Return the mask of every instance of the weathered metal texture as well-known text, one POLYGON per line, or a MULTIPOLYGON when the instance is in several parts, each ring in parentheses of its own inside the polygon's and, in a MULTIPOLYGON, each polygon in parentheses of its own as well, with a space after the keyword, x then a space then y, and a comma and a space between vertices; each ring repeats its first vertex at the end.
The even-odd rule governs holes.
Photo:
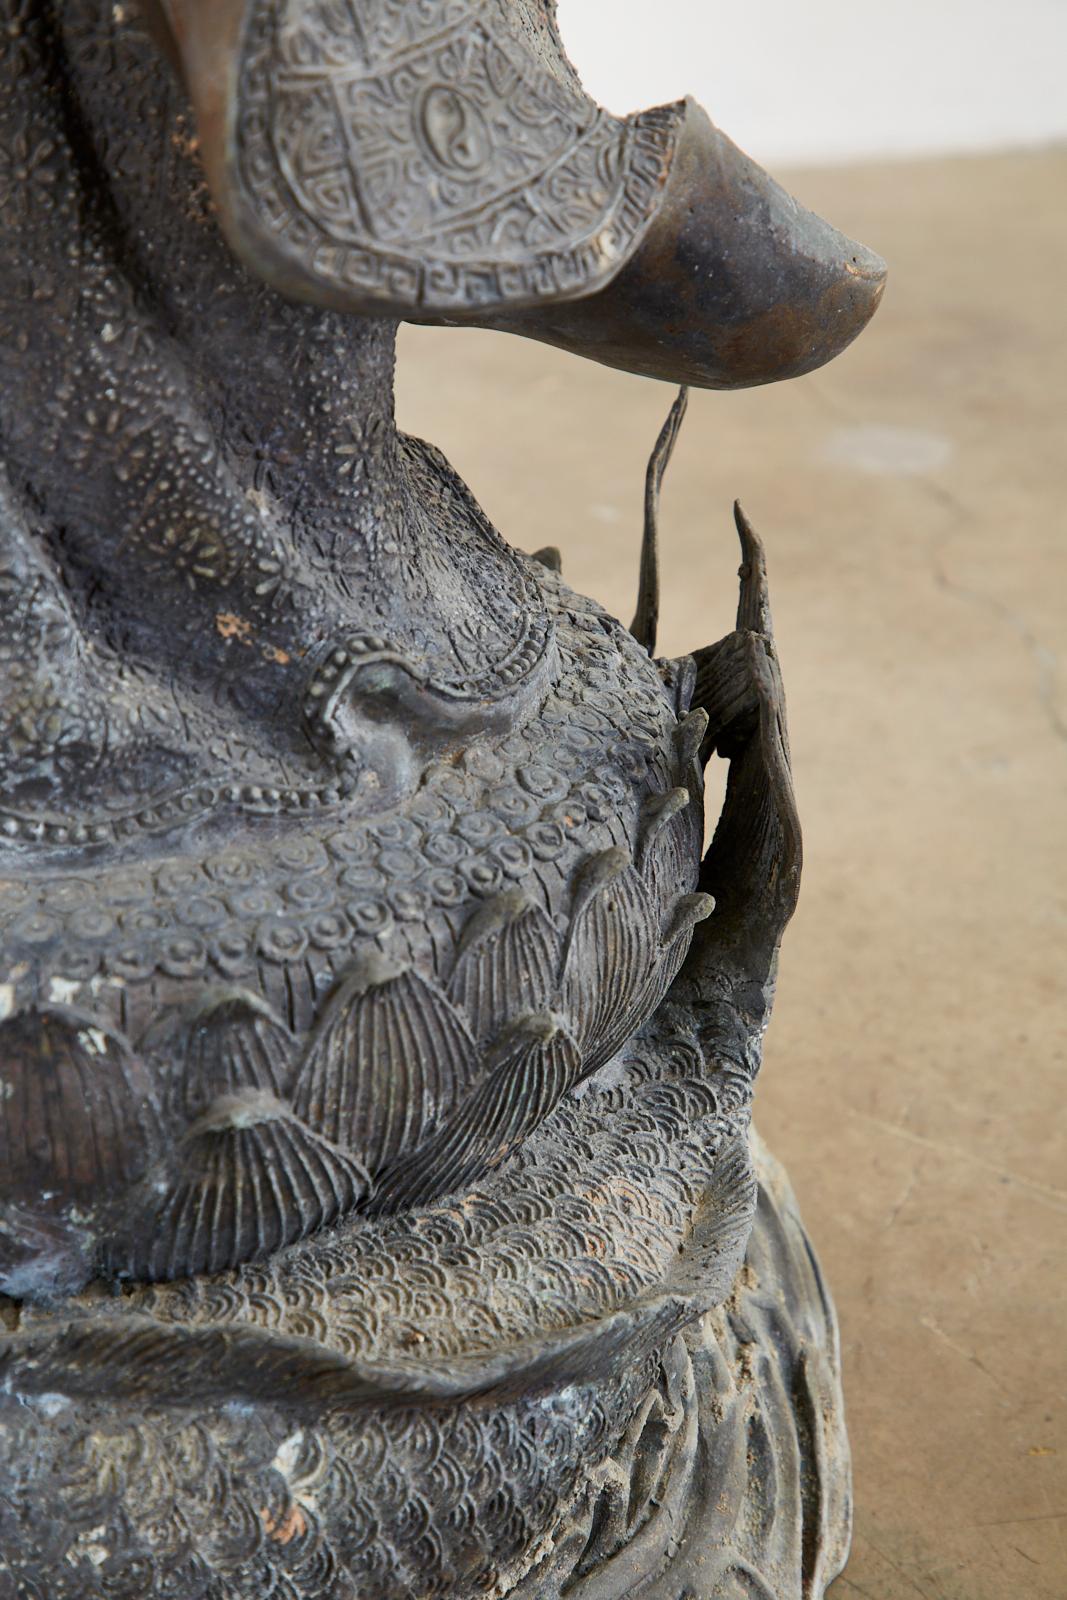
POLYGON ((168 31, 197 112, 206 169, 227 235, 237 252, 279 288, 321 304, 385 315, 458 314, 528 305, 591 292, 610 280, 644 231, 665 183, 679 120, 679 108, 663 108, 623 120, 601 111, 585 94, 561 51, 552 8, 539 0, 442 0, 439 4, 339 3, 153 0, 159 27, 168 31))
POLYGON ((284 292, 343 309, 430 321, 470 322, 534 337, 613 366, 695 386, 733 389, 806 373, 840 353, 870 319, 884 287, 885 263, 798 204, 687 100, 622 120, 606 115, 583 92, 559 45, 553 8, 544 0, 454 0, 454 4, 310 4, 305 0, 151 1, 170 36, 196 106, 205 164, 223 226, 237 253, 284 292))
POLYGON ((505 312, 481 323, 526 335, 611 366, 697 387, 732 390, 810 373, 837 355, 862 331, 879 304, 885 284, 886 266, 872 250, 850 239, 798 203, 722 133, 693 101, 682 108, 676 149, 658 206, 639 244, 607 287, 585 300, 556 303, 539 311, 505 312))
POLYGON ((650 463, 637 613, 632 633, 567 588, 554 551, 527 558, 502 541, 438 451, 397 431, 392 412, 393 324, 367 312, 487 321, 673 380, 737 385, 805 369, 842 346, 874 308, 881 266, 802 216, 690 106, 622 124, 589 106, 540 0, 165 0, 143 17, 108 0, 0 0, 0 1432, 0 1596, 77 1597, 613 1596, 818 1596, 847 1545, 847 1476, 831 1313, 779 1178, 752 1172, 748 1118, 781 935, 797 898, 801 855, 762 547, 739 511, 743 582, 735 632, 688 658, 656 661, 658 492, 685 407, 680 395, 650 463), (703 766, 713 753, 730 762, 726 804, 703 863, 703 766))

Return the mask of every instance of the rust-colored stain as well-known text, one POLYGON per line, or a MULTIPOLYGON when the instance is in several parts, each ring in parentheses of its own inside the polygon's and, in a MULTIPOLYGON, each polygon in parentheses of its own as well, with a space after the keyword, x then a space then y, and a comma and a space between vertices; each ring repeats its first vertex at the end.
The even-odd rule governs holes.
POLYGON ((249 643, 253 625, 247 620, 232 612, 221 612, 216 615, 216 628, 220 636, 225 639, 236 639, 243 643, 249 643))
POLYGON ((263 651, 265 658, 279 665, 288 665, 291 659, 290 653, 280 647, 270 646, 264 646, 263 651))
POLYGON ((267 1508, 260 1508, 260 1516, 267 1534, 273 1541, 286 1546, 293 1538, 301 1536, 306 1532, 307 1522, 305 1515, 300 1506, 294 1503, 276 1520, 267 1508))

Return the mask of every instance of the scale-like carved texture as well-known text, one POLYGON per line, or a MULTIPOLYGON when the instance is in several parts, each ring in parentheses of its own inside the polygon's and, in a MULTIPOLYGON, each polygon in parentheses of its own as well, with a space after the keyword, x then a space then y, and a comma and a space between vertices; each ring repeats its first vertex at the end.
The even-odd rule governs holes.
POLYGON ((591 1485, 567 1543, 514 1591, 517 1600, 623 1600, 632 1593, 644 1600, 674 1600, 691 1595, 717 1600, 819 1600, 846 1562, 851 1528, 850 1470, 842 1407, 836 1319, 785 1174, 758 1140, 754 1140, 760 1187, 759 1205, 742 1270, 727 1301, 682 1334, 653 1393, 669 1399, 673 1355, 674 1387, 689 1424, 688 1438, 679 1426, 651 1452, 651 1464, 661 1470, 652 1494, 647 1493, 649 1458, 633 1448, 633 1428, 608 1464, 622 1466, 620 1486, 606 1473, 604 1486, 591 1485))
MULTIPOLYGON (((181 1396, 191 1382, 247 1395, 322 1391, 322 1370, 307 1351, 301 1365, 289 1367, 284 1346, 312 1318, 319 1331, 320 1353, 341 1393, 356 1380, 363 1395, 458 1396, 506 1381, 523 1383, 543 1360, 556 1373, 564 1362, 570 1380, 598 1367, 598 1349, 606 1346, 605 1373, 620 1341, 648 1350, 675 1318, 682 1322, 727 1294, 750 1224, 755 1193, 744 1141, 748 1097, 733 1098, 730 1078, 707 1065, 684 1018, 675 1020, 632 1045, 611 1073, 569 1094, 508 1161, 457 1196, 391 1219, 348 1218, 335 1229, 225 1279, 129 1285, 118 1322, 95 1317, 108 1384, 181 1396), (145 1320, 155 1328, 155 1356, 145 1379, 132 1356, 113 1361, 107 1354, 131 1344, 146 1352, 145 1320), (226 1364, 217 1341, 225 1334, 226 1364)), ((33 1323, 28 1335, 49 1342, 53 1378, 63 1371, 63 1316, 33 1323)), ((0 1350, 11 1381, 23 1381, 32 1345, 15 1336, 0 1350)), ((99 1384, 97 1364, 85 1355, 86 1322, 75 1323, 85 1383, 99 1384)))
MULTIPOLYGON (((5 1495, 0 1501, 0 1541, 18 1580, 56 1600, 126 1600, 136 1577, 138 1600, 160 1600, 182 1584, 235 1600, 251 1600, 287 1581, 304 1600, 372 1593, 383 1600, 475 1600, 493 1586, 519 1600, 620 1600, 636 1588, 656 1600, 708 1594, 736 1573, 769 1585, 775 1600, 812 1600, 841 1566, 848 1541, 848 1461, 843 1440, 834 1317, 784 1179, 760 1150, 761 1198, 744 1266, 731 1267, 722 1305, 650 1356, 587 1366, 585 1382, 525 1398, 490 1395, 463 1405, 292 1408, 284 1402, 285 1360, 277 1365, 274 1393, 236 1407, 194 1402, 159 1404, 121 1395, 122 1369, 107 1372, 111 1394, 78 1393, 57 1410, 52 1395, 13 1397, 0 1393, 0 1458, 5 1464, 5 1495), (27 1548, 18 1531, 46 1464, 53 1463, 50 1541, 27 1548), (531 1572, 529 1551, 550 1551, 531 1572), (801 1502, 798 1473, 812 1486, 801 1502)), ((309 1270, 291 1279, 286 1298, 270 1292, 263 1268, 247 1268, 237 1278, 195 1290, 221 1328, 243 1307, 272 1329, 286 1323, 322 1338, 336 1324, 310 1294, 309 1270)), ((150 1361, 143 1335, 128 1354, 142 1363, 141 1396, 166 1395, 165 1371, 150 1361)), ((323 1245, 310 1246, 330 1273, 353 1284, 359 1268, 323 1245)), ((210 1387, 211 1362, 229 1347, 221 1338, 205 1355, 203 1373, 210 1387)), ((422 1368, 425 1343, 407 1344, 409 1369, 422 1368)), ((322 1377, 309 1372, 308 1397, 323 1398, 322 1377)), ((396 1275, 377 1280, 389 1299, 397 1294, 396 1275)), ((430 1292, 425 1265, 406 1275, 430 1292)))

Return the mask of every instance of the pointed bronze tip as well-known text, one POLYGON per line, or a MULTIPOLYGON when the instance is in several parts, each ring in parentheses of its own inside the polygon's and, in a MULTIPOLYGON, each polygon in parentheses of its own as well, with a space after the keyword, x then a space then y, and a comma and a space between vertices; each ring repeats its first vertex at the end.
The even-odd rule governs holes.
POLYGON ((885 286, 886 264, 875 252, 851 239, 802 206, 712 124, 701 107, 688 100, 671 168, 658 208, 637 249, 606 288, 588 297, 512 316, 503 326, 620 368, 682 384, 715 389, 749 387, 810 372, 834 358, 862 331, 878 306, 885 286))
MULTIPOLYGON (((524 136, 503 100, 491 134, 458 90, 453 112, 479 131, 477 191, 470 187, 463 141, 438 148, 412 77, 409 112, 382 139, 396 141, 396 172, 421 172, 427 138, 451 181, 422 187, 414 181, 388 204, 412 223, 379 236, 379 221, 363 204, 364 124, 332 108, 342 69, 331 58, 317 63, 308 80, 285 67, 292 42, 278 11, 257 0, 143 0, 154 32, 178 62, 196 110, 202 160, 223 230, 240 259, 282 292, 339 310, 493 328, 533 337, 603 363, 683 385, 726 390, 808 373, 840 353, 866 325, 881 298, 887 269, 879 257, 799 205, 689 100, 623 120, 604 117, 598 122, 618 181, 592 188, 584 210, 544 245, 535 229, 520 246, 511 240, 514 142, 524 136), (267 102, 247 64, 251 17, 261 18, 276 96, 267 102), (459 226, 478 193, 479 227, 459 226), (329 183, 319 168, 320 148, 332 151, 329 183)), ((559 147, 528 180, 525 204, 544 209, 565 151, 579 149, 591 107, 559 65, 574 104, 559 147)), ((337 27, 360 80, 390 61, 392 46, 379 39, 374 60, 364 60, 354 13, 338 9, 337 27)), ((528 47, 510 7, 497 20, 517 49, 528 47)), ((529 60, 529 72, 549 84, 557 67, 538 56, 529 60)))

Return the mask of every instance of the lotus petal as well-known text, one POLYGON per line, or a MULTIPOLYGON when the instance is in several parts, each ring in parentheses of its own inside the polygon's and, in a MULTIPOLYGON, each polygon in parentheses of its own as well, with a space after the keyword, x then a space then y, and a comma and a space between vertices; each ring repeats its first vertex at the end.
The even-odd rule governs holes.
POLYGON ((112 1196, 138 1179, 151 1161, 159 1131, 150 1080, 123 1037, 98 1020, 64 1008, 29 1009, 0 1023, 0 1160, 5 1200, 34 1209, 56 1210, 71 1202, 93 1203, 112 1196))
POLYGON ((557 1017, 547 1013, 523 1018, 502 1042, 496 1063, 487 1079, 435 1136, 384 1179, 371 1208, 381 1212, 422 1204, 465 1187, 499 1163, 548 1116, 564 1093, 583 1075, 579 1047, 557 1017))
POLYGON ((543 1010, 550 1004, 556 986, 561 952, 560 941, 546 913, 520 889, 496 896, 476 911, 464 928, 449 989, 450 999, 466 1016, 478 1045, 489 1044, 514 1017, 543 1010))
POLYGON ((172 1013, 146 1035, 145 1046, 158 1054, 171 1053, 174 1069, 171 1102, 174 1110, 186 1122, 198 1116, 216 1099, 252 1088, 285 1098, 296 1054, 296 1042, 263 999, 241 988, 221 988, 207 992, 193 1007, 172 1013))
POLYGON ((367 1195, 370 1179, 359 1161, 306 1127, 286 1105, 263 1091, 248 1091, 242 1095, 221 1097, 190 1130, 181 1154, 182 1170, 178 1180, 166 1188, 149 1226, 140 1225, 125 1247, 113 1252, 110 1267, 124 1275, 148 1280, 171 1279, 201 1272, 214 1273, 267 1256, 353 1209, 367 1195))
POLYGON ((354 1151, 372 1174, 414 1148, 469 1093, 478 1073, 478 1054, 466 1025, 440 991, 411 968, 396 966, 375 955, 364 960, 337 988, 313 1036, 294 1093, 295 1108, 305 1122, 335 1144, 354 1151))
POLYGON ((564 1006, 582 1050, 584 1072, 591 1072, 613 1056, 644 1016, 643 999, 659 954, 660 938, 648 892, 625 851, 615 847, 591 859, 579 881, 567 943, 562 988, 564 1006))
POLYGON ((693 805, 690 790, 681 786, 651 797, 645 804, 640 823, 637 861, 644 879, 656 899, 662 893, 694 888, 701 841, 699 831, 702 824, 698 807, 693 805))

